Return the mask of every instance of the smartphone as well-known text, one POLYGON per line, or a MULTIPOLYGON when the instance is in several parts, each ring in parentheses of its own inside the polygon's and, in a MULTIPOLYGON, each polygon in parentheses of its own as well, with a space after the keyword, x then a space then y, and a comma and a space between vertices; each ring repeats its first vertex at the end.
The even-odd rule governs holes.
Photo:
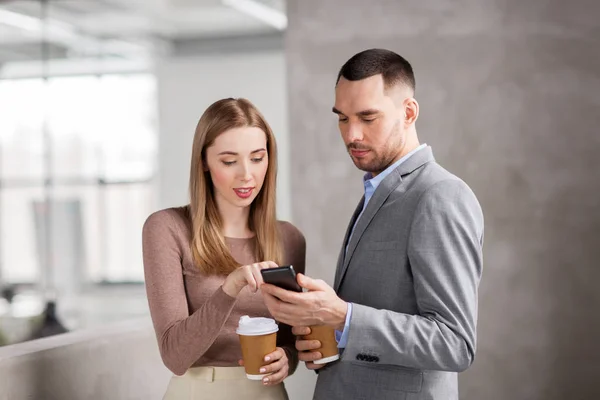
POLYGON ((284 289, 297 292, 302 292, 302 288, 298 284, 296 278, 296 273, 292 265, 282 266, 276 268, 262 269, 261 272, 263 279, 264 283, 269 283, 284 289))

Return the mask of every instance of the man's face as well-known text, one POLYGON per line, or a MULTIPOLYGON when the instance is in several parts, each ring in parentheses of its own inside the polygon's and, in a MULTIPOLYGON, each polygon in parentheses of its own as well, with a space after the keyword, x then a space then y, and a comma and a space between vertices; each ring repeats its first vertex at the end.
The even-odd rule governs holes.
POLYGON ((384 170, 399 158, 406 143, 405 111, 402 102, 401 93, 396 92, 392 89, 386 93, 382 75, 376 75, 359 81, 349 81, 342 77, 336 86, 334 111, 339 117, 339 127, 343 140, 356 167, 362 170, 376 175, 384 170))

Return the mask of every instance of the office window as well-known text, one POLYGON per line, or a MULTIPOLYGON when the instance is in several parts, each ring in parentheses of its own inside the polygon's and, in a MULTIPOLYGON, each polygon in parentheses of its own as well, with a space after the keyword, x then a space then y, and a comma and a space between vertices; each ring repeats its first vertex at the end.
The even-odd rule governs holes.
POLYGON ((53 77, 46 82, 39 80, 0 80, 0 279, 6 283, 38 283, 50 265, 53 281, 61 273, 61 285, 72 287, 81 283, 107 281, 141 281, 143 277, 140 242, 141 229, 144 219, 154 208, 154 182, 157 146, 156 84, 154 76, 147 74, 53 77), (52 225, 47 243, 43 234, 47 223, 52 225), (47 217, 46 204, 51 204, 52 213, 47 217), (66 275, 73 281, 64 280, 66 275))

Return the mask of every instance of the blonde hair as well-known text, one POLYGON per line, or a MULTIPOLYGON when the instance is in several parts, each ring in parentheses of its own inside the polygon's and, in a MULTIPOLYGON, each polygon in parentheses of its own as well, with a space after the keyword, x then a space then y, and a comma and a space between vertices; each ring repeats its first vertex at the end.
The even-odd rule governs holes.
POLYGON ((190 216, 192 227, 191 249, 195 263, 202 272, 209 274, 228 274, 241 265, 234 259, 225 242, 222 228, 222 220, 216 204, 210 172, 205 170, 206 149, 211 146, 219 135, 228 130, 241 127, 256 127, 265 132, 268 156, 268 165, 264 182, 260 191, 250 206, 249 227, 255 234, 255 256, 258 261, 270 260, 279 264, 282 259, 282 250, 276 218, 276 192, 277 152, 275 140, 272 130, 258 109, 249 100, 228 98, 217 101, 207 108, 201 117, 197 125, 193 142, 189 188, 190 196, 190 216))

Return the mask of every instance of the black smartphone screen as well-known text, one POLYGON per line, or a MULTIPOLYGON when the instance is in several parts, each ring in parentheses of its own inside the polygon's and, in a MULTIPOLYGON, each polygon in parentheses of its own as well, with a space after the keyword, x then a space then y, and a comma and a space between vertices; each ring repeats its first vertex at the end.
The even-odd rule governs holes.
POLYGON ((276 268, 262 269, 261 272, 264 282, 271 284, 290 291, 302 292, 302 288, 298 284, 296 278, 296 273, 292 265, 284 266, 276 268))

